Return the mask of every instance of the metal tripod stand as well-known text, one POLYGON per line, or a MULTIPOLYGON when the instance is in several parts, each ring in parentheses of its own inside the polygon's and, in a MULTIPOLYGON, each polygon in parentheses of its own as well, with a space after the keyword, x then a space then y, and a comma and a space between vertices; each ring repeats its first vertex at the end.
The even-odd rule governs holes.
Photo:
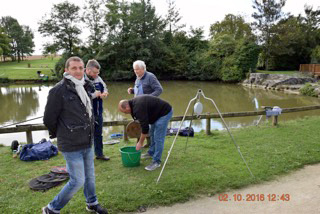
MULTIPOLYGON (((157 184, 159 182, 166 165, 178 135, 184 121, 187 113, 192 102, 198 100, 198 103, 201 95, 202 95, 204 99, 208 100, 212 102, 220 117, 233 142, 237 150, 246 166, 252 177, 254 178, 254 176, 251 171, 247 163, 240 150, 240 148, 237 144, 232 134, 231 133, 229 128, 226 123, 213 99, 206 97, 201 89, 198 89, 198 91, 195 97, 194 98, 190 100, 184 115, 174 139, 172 144, 168 152, 167 158, 166 159, 164 163, 158 178, 157 180, 157 184)), ((196 112, 197 116, 198 115, 202 112, 196 112)), ((202 108, 200 108, 201 110, 199 111, 202 111, 202 108)))

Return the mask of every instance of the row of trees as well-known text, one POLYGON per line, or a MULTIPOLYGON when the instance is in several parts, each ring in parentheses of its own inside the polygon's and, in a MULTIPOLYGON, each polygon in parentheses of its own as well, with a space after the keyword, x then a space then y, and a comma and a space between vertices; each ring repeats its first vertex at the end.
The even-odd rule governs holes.
POLYGON ((1 17, 0 22, 0 54, 5 62, 7 57, 11 58, 12 61, 16 61, 20 62, 25 56, 30 55, 34 52, 33 48, 35 46, 33 41, 34 35, 32 31, 29 26, 21 25, 19 23, 15 18, 8 16, 4 16, 6 17, 1 17))
POLYGON ((249 24, 241 15, 227 14, 222 21, 213 23, 210 28, 210 39, 204 38, 204 31, 200 28, 191 28, 187 31, 181 22, 181 17, 175 4, 174 0, 167 0, 168 6, 167 14, 163 17, 156 14, 155 8, 149 0, 142 0, 130 2, 117 0, 87 0, 83 10, 78 6, 67 1, 54 5, 50 14, 46 15, 39 24, 39 32, 44 36, 52 37, 53 42, 45 44, 44 54, 53 54, 63 50, 63 56, 56 66, 56 70, 62 70, 66 58, 72 55, 80 55, 85 61, 91 58, 97 58, 102 65, 102 75, 110 80, 123 80, 135 78, 132 69, 132 62, 138 59, 145 60, 148 69, 154 73, 161 79, 217 80, 229 82, 239 81, 250 72, 254 72, 257 67, 269 70, 289 70, 298 69, 300 63, 320 63, 320 10, 315 10, 309 6, 305 6, 305 14, 296 16, 282 13, 282 9, 287 0, 253 0, 253 7, 255 11, 252 15, 254 22, 249 24), (83 23, 91 33, 84 44, 80 39, 81 30, 79 23, 83 23))
POLYGON ((184 29, 184 25, 180 23, 181 17, 173 0, 168 0, 168 14, 164 17, 158 16, 154 7, 149 0, 130 2, 115 0, 88 0, 82 15, 79 7, 66 1, 62 3, 54 5, 52 11, 40 22, 39 32, 46 36, 53 37, 54 42, 45 45, 45 53, 53 53, 63 49, 64 56, 56 66, 57 70, 62 70, 65 59, 71 55, 80 55, 85 61, 91 58, 95 58, 99 60, 103 68, 101 75, 110 80, 126 80, 134 78, 132 70, 132 62, 138 59, 144 60, 149 70, 153 72, 161 79, 217 80, 230 81, 239 81, 249 72, 255 70, 260 48, 253 33, 249 24, 240 16, 228 15, 226 19, 236 20, 234 25, 241 24, 247 29, 242 32, 215 33, 212 27, 212 38, 208 40, 204 38, 204 31, 200 28, 191 28, 188 33, 184 29), (86 45, 82 45, 79 39, 80 29, 78 23, 82 21, 91 32, 86 45))
POLYGON ((258 66, 266 68, 268 70, 273 70, 277 69, 288 70, 298 69, 299 64, 320 63, 320 9, 314 11, 311 6, 305 5, 304 11, 306 16, 299 15, 297 16, 282 13, 282 9, 286 2, 286 0, 253 0, 253 6, 256 11, 251 15, 256 20, 253 24, 259 43, 262 48, 259 58, 259 62, 258 66))

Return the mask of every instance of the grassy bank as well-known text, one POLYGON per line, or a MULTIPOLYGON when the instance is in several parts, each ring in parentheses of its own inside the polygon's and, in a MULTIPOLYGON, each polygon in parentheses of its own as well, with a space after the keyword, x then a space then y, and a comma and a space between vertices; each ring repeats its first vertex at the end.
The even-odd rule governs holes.
POLYGON ((261 70, 257 70, 258 73, 273 74, 284 74, 292 76, 295 75, 299 74, 299 71, 269 71, 261 70))
MULTIPOLYGON (((128 211, 136 211, 141 205, 145 207, 167 205, 188 200, 201 195, 213 195, 231 189, 241 188, 251 184, 258 183, 275 178, 275 176, 283 174, 301 167, 306 164, 320 163, 320 138, 317 133, 320 128, 320 117, 312 117, 280 124, 278 127, 273 127, 269 124, 258 127, 250 127, 233 130, 234 137, 255 176, 255 180, 251 177, 233 144, 226 132, 216 132, 211 136, 206 136, 202 133, 198 134, 193 138, 189 139, 188 146, 185 153, 186 138, 179 137, 172 152, 159 184, 154 185, 161 169, 149 173, 143 169, 150 161, 143 160, 140 167, 134 168, 126 168, 122 166, 119 150, 124 144, 109 146, 105 146, 105 153, 112 157, 109 162, 95 161, 97 195, 101 203, 110 209, 111 213, 116 213, 128 211)), ((1 165, 0 172, 0 207, 3 213, 39 213, 42 206, 46 205, 61 190, 62 186, 51 189, 46 192, 35 192, 29 189, 28 182, 33 178, 49 172, 51 166, 63 165, 64 161, 61 154, 46 161, 25 162, 12 158, 9 147, 0 147, 0 161, 1 165)), ((79 191, 61 213, 86 213, 85 209, 83 192, 79 191)), ((167 137, 163 160, 174 138, 167 137)))
POLYGON ((20 79, 29 80, 38 80, 39 78, 37 72, 37 71, 41 71, 42 74, 49 76, 49 78, 51 78, 53 73, 52 73, 51 69, 54 69, 55 64, 58 60, 59 58, 57 57, 52 60, 51 58, 47 58, 32 60, 21 61, 20 63, 16 62, 0 62, 0 78, 7 78, 10 80, 22 80, 20 79))

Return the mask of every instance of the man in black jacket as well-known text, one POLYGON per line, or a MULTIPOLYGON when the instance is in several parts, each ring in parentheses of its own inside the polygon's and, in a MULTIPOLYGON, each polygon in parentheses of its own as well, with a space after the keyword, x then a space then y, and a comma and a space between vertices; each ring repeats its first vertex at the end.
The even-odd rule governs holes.
POLYGON ((66 161, 67 170, 70 176, 70 180, 63 188, 60 192, 47 206, 42 208, 43 214, 54 213, 59 213, 61 209, 65 206, 77 191, 84 185, 84 194, 86 198, 86 209, 89 211, 104 214, 109 213, 99 205, 95 191, 94 158, 92 147, 94 127, 94 119, 92 111, 92 106, 88 91, 91 91, 93 86, 89 82, 84 80, 84 62, 78 57, 71 57, 66 61, 64 77, 59 83, 50 90, 44 114, 44 123, 48 129, 51 138, 57 137, 58 148, 62 153, 66 161))
POLYGON ((148 131, 151 139, 151 144, 147 154, 143 154, 142 158, 148 158, 148 157, 153 159, 151 164, 145 167, 146 170, 151 171, 161 166, 161 158, 164 146, 164 143, 168 124, 172 116, 173 112, 171 105, 167 102, 156 97, 149 95, 142 95, 134 98, 130 100, 120 100, 118 107, 119 111, 127 114, 131 114, 132 118, 139 121, 142 129, 142 132, 139 141, 136 146, 136 150, 140 150, 143 145, 145 139, 148 131), (150 125, 150 133, 149 130, 149 123, 150 125))

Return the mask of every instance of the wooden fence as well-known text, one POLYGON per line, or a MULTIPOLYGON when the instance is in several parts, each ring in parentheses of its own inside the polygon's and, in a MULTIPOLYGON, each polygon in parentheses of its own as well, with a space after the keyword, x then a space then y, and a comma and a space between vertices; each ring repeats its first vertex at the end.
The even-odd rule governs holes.
MULTIPOLYGON (((29 125, 17 125, 14 127, 0 128, 0 134, 9 133, 26 132, 27 143, 33 143, 32 136, 32 131, 48 130, 43 124, 31 124, 29 125)), ((211 127, 211 118, 221 118, 217 112, 213 114, 205 114, 197 116, 186 116, 185 120, 190 121, 188 120, 193 120, 206 119, 206 134, 210 135, 211 127)), ((259 111, 236 112, 222 113, 223 118, 238 117, 265 115, 265 110, 261 110, 259 111)), ((124 139, 128 141, 128 137, 126 131, 126 125, 133 120, 124 120, 120 121, 105 121, 102 126, 123 126, 124 130, 124 139)), ((315 110, 320 109, 320 104, 315 106, 309 106, 290 108, 283 108, 281 113, 288 113, 304 111, 315 110)), ((171 118, 171 121, 182 121, 183 116, 176 116, 171 118)))
POLYGON ((309 72, 313 74, 313 75, 317 75, 320 76, 320 64, 300 64, 300 68, 299 71, 302 72, 309 72))

